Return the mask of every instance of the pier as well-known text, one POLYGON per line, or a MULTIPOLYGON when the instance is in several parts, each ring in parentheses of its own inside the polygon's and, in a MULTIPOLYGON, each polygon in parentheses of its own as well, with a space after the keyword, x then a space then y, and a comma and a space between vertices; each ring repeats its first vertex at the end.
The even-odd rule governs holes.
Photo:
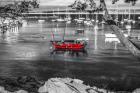
MULTIPOLYGON (((101 6, 102 4, 102 8, 103 7, 105 12, 103 18, 104 16, 104 19, 108 24, 113 31, 116 35, 122 44, 135 56, 140 57, 140 53, 139 46, 138 48, 136 44, 135 46, 135 42, 134 44, 131 40, 128 39, 130 38, 125 37, 124 33, 122 31, 111 17, 111 16, 107 8, 106 7, 105 1, 103 0, 101 6)), ((129 13, 130 15, 130 12, 129 13)))

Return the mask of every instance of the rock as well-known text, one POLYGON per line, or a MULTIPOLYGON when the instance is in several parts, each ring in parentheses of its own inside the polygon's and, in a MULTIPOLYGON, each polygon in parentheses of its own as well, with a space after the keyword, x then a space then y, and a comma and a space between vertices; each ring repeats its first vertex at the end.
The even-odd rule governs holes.
POLYGON ((88 88, 87 90, 86 88, 87 93, 99 93, 97 91, 92 88, 88 88))
MULTIPOLYGON (((0 93, 13 93, 13 92, 9 92, 9 91, 5 90, 5 88, 0 86, 0 93)), ((15 93, 15 92, 14 93, 15 93)))
POLYGON ((83 84, 83 81, 79 79, 73 79, 74 82, 81 84, 83 84))
POLYGON ((0 85, 4 87, 5 89, 6 90, 11 92, 14 93, 14 91, 23 90, 25 90, 29 92, 36 93, 37 93, 37 92, 39 88, 40 87, 45 83, 41 82, 35 78, 30 76, 22 76, 24 77, 12 78, 0 78, 0 85))
MULTIPOLYGON (((69 78, 55 78, 58 79, 64 82, 73 82, 73 79, 69 78)), ((54 78, 53 77, 53 79, 54 79, 54 78)))
POLYGON ((17 81, 14 79, 7 78, 6 80, 5 78, 3 85, 5 89, 5 90, 13 92, 18 90, 19 89, 19 85, 17 81))
POLYGON ((41 86, 38 90, 39 93, 44 93, 48 92, 47 83, 46 81, 45 83, 42 87, 41 86))
POLYGON ((107 93, 107 90, 103 89, 98 89, 98 91, 103 93, 107 93))
POLYGON ((22 77, 18 77, 17 80, 19 83, 23 83, 24 84, 28 82, 37 82, 37 81, 34 77, 28 76, 24 76, 22 77))
POLYGON ((2 88, 0 85, 0 93, 1 93, 5 90, 3 86, 2 88))
POLYGON ((29 93, 27 91, 23 90, 19 90, 19 91, 14 92, 16 93, 29 93))
MULTIPOLYGON (((77 79, 63 78, 52 78, 48 80, 48 82, 47 80, 43 86, 39 88, 38 92, 41 93, 99 93, 98 89, 97 91, 96 88, 92 88, 89 86, 84 85, 82 80, 77 79)), ((103 89, 102 91, 104 91, 103 89)))
POLYGON ((132 92, 133 93, 140 93, 140 88, 137 89, 132 92))
POLYGON ((4 90, 2 93, 14 93, 16 92, 12 92, 4 90))
POLYGON ((72 90, 63 82, 59 79, 55 78, 51 78, 53 79, 49 79, 44 85, 45 86, 40 87, 38 91, 40 93, 71 93, 74 91, 72 90))
POLYGON ((43 85, 40 81, 33 77, 29 76, 25 76, 17 78, 17 80, 20 85, 20 89, 26 90, 30 92, 37 92, 40 86, 41 87, 43 85))
MULTIPOLYGON (((48 89, 48 93, 56 93, 58 92, 50 88, 48 89)), ((61 92, 60 91, 60 93, 61 93, 61 92)))

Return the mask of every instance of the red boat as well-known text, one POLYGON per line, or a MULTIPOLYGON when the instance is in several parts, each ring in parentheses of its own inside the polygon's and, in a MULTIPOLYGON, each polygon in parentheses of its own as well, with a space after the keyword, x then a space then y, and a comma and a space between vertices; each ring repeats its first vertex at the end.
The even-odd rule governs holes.
MULTIPOLYGON (((52 45, 51 49, 53 49, 53 51, 68 51, 77 52, 81 52, 85 51, 86 42, 85 41, 73 40, 65 40, 64 36, 65 38, 65 31, 64 29, 63 39, 59 41, 56 41, 54 37, 54 33, 52 31, 52 35, 53 41, 51 41, 52 45)), ((85 31, 83 30, 82 30, 83 33, 85 31)), ((81 32, 81 30, 77 30, 80 31, 81 32)))
POLYGON ((86 49, 85 48, 85 43, 83 42, 74 42, 76 41, 72 42, 66 42, 68 41, 61 42, 57 41, 53 41, 52 43, 54 51, 55 50, 62 50, 60 51, 64 50, 73 51, 78 51, 86 49))

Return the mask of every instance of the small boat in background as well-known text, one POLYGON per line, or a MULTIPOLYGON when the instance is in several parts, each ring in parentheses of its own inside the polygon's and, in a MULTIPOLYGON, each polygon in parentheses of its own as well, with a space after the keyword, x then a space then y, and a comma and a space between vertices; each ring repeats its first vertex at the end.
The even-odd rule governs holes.
POLYGON ((60 17, 61 18, 56 19, 57 22, 65 22, 65 20, 60 17))
POLYGON ((75 34, 81 34, 79 33, 84 34, 84 29, 77 29, 75 32, 75 34))
POLYGON ((83 24, 84 23, 84 19, 80 18, 77 20, 77 24, 83 24))
POLYGON ((37 21, 40 23, 44 23, 45 21, 46 20, 41 20, 41 19, 37 21))

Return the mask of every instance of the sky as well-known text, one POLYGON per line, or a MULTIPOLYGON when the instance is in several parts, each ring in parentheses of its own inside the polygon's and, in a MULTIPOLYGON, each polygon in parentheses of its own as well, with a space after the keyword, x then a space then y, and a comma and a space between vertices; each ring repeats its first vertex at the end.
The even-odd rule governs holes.
MULTIPOLYGON (((62 6, 66 5, 66 6, 71 4, 76 0, 39 0, 41 6, 42 5, 51 5, 49 6, 54 5, 58 5, 62 6)), ((113 0, 105 0, 107 5, 111 5, 113 3, 111 1, 113 0)), ((120 4, 124 4, 124 0, 120 0, 116 3, 120 4)), ((99 2, 101 0, 96 0, 94 1, 99 2)), ((140 4, 140 0, 138 0, 139 5, 140 4)))

